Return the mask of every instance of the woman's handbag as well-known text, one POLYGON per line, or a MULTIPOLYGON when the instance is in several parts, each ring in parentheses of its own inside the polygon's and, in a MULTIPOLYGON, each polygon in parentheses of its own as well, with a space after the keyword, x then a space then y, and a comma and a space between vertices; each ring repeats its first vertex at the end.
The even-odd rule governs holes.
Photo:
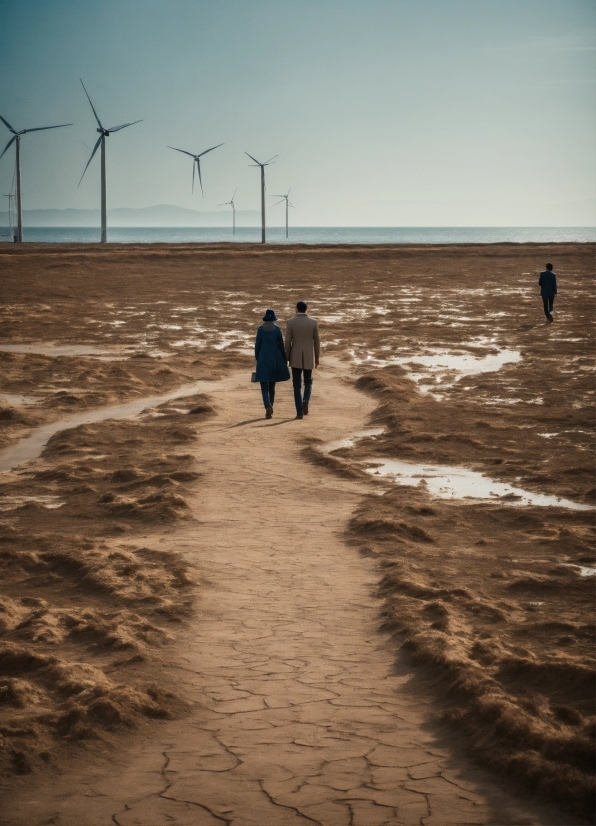
POLYGON ((257 383, 257 377, 256 371, 253 371, 251 375, 251 383, 257 383))

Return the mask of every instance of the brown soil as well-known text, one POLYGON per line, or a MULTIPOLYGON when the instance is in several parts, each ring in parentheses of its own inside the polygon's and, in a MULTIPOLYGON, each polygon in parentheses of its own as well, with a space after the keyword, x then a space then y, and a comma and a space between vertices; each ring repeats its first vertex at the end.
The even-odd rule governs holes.
POLYGON ((15 473, 5 473, 0 490, 0 507, 5 514, 0 535, 0 565, 2 581, 0 600, 0 698, 2 713, 0 765, 23 774, 55 758, 55 748, 73 741, 99 739, 108 731, 129 727, 141 716, 166 717, 185 706, 172 692, 155 687, 154 652, 172 641, 192 606, 193 581, 183 556, 136 544, 149 526, 190 516, 185 494, 200 476, 193 456, 183 451, 195 437, 195 425, 213 411, 203 395, 177 401, 183 409, 166 404, 136 420, 105 422, 62 431, 50 440, 40 460, 15 473), (134 543, 121 541, 130 535, 134 543))
MULTIPOLYGON (((465 466, 526 489, 592 504, 593 366, 591 352, 593 249, 588 245, 516 245, 374 248, 112 246, 101 248, 24 246, 0 248, 6 305, 2 308, 4 341, 109 346, 117 362, 92 357, 0 353, 2 393, 37 397, 37 403, 1 402, 2 444, 12 444, 36 427, 86 409, 163 392, 202 378, 218 380, 235 366, 250 371, 250 345, 266 305, 287 318, 296 299, 305 297, 322 330, 324 361, 338 355, 359 380, 362 417, 347 396, 343 419, 339 386, 327 400, 333 419, 308 422, 309 447, 296 440, 296 454, 311 457, 310 473, 333 477, 316 467, 338 468, 358 490, 359 505, 351 494, 333 525, 353 542, 380 563, 384 624, 424 678, 425 690, 481 762, 563 803, 575 818, 591 818, 589 776, 593 732, 592 583, 567 564, 593 565, 593 518, 590 512, 432 499, 423 488, 403 488, 368 478, 361 469, 382 457, 465 466), (521 357, 496 371, 467 376, 429 371, 415 359, 441 350, 482 359, 506 347, 521 357), (364 393, 379 401, 372 419, 386 428, 384 435, 329 457, 317 452, 319 441, 350 435, 372 408, 364 393), (560 280, 554 324, 546 326, 536 288, 537 272, 551 259, 560 280), (421 372, 424 395, 411 376, 421 372)), ((250 419, 250 408, 230 407, 223 395, 188 398, 129 421, 95 423, 55 435, 40 461, 5 475, 0 504, 7 504, 1 543, 3 626, 1 729, 7 766, 20 773, 59 763, 61 750, 77 741, 118 742, 117 732, 148 717, 177 716, 194 700, 192 682, 181 689, 163 663, 175 659, 181 630, 201 619, 202 607, 192 609, 193 579, 209 568, 211 528, 198 526, 219 507, 213 497, 204 511, 204 472, 218 491, 216 446, 241 467, 232 482, 245 492, 237 504, 251 520, 243 477, 242 440, 207 444, 199 435, 218 422, 250 419), (181 548, 191 535, 204 548, 198 556, 181 548)), ((280 462, 286 441, 276 438, 254 462, 280 462)), ((319 504, 329 514, 342 495, 339 481, 319 504)), ((461 813, 426 823, 464 823, 461 813)), ((237 400, 260 414, 258 397, 237 400)), ((477 823, 502 822, 476 809, 477 823)), ((563 823, 552 814, 522 821, 563 823)), ((329 564, 338 562, 331 542, 329 564)), ((215 530, 223 530, 225 507, 215 530)), ((291 585, 282 600, 293 600, 291 585)))
MULTIPOLYGON (((416 664, 428 667, 428 683, 443 708, 444 718, 468 737, 475 755, 484 764, 517 779, 578 811, 588 813, 593 810, 594 728, 594 577, 578 575, 581 566, 594 566, 594 512, 476 502, 432 498, 424 487, 390 487, 382 497, 371 495, 364 500, 349 525, 348 536, 365 553, 379 558, 384 574, 379 589, 385 600, 385 624, 416 664)), ((591 469, 583 458, 552 448, 549 459, 561 458, 551 477, 541 461, 539 475, 530 468, 534 440, 507 442, 515 424, 502 417, 496 434, 484 421, 475 429, 476 406, 422 397, 405 377, 385 372, 360 378, 359 385, 375 389, 382 401, 373 418, 388 425, 386 434, 349 452, 349 463, 358 460, 374 465, 375 456, 397 456, 415 461, 482 467, 492 478, 521 479, 525 487, 567 495, 579 501, 591 497, 586 488, 591 469), (502 454, 516 457, 503 463, 502 454)))

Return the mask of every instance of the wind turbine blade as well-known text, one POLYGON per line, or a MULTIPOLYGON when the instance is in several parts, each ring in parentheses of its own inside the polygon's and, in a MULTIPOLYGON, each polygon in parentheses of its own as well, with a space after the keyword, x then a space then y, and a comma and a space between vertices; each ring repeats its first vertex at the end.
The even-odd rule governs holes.
POLYGON ((214 149, 218 148, 223 145, 225 145, 222 143, 220 144, 215 146, 210 148, 211 149, 206 150, 198 155, 198 157, 201 157, 209 152, 214 150, 214 149))
POLYGON ((192 153, 174 147, 168 146, 168 148, 170 148, 174 150, 188 155, 191 157, 195 158, 196 156, 192 153))
POLYGON ((201 175, 200 162, 199 157, 196 158, 196 163, 199 180, 201 189, 202 196, 204 197, 204 193, 202 183, 201 175))
POLYGON ((127 123, 113 127, 109 127, 106 131, 111 132, 115 132, 142 121, 142 119, 136 121, 127 123))
POLYGON ((274 155, 276 156, 273 156, 262 165, 265 165, 271 163, 278 155, 274 155))
POLYGON ((192 182, 192 186, 191 193, 194 193, 195 170, 196 162, 196 158, 194 158, 193 161, 193 165, 192 182))
POLYGON ((9 141, 6 146, 4 150, 0 156, 0 158, 3 156, 12 144, 17 138, 15 134, 9 141))
POLYGON ((95 110, 83 82, 81 78, 80 77, 80 81, 90 104, 97 122, 100 128, 103 130, 103 127, 95 110))
POLYGON ((261 166, 261 165, 253 156, 246 152, 244 153, 250 158, 259 166, 261 166))
POLYGON ((74 125, 71 123, 67 123, 69 124, 64 124, 53 126, 33 128, 31 129, 27 129, 23 130, 23 133, 27 133, 35 131, 40 131, 57 128, 61 128, 67 126, 74 125))
MULTIPOLYGON (((284 202, 284 200, 280 200, 282 201, 279 201, 275 204, 270 206, 273 207, 284 202)), ((276 197, 274 196, 269 196, 272 197, 276 197)))
POLYGON ((103 133, 98 139, 94 147, 91 155, 84 170, 78 185, 79 186, 82 181, 83 177, 95 154, 103 138, 103 133))
POLYGON ((272 194, 272 195, 268 197, 276 197, 284 199, 288 196, 281 194, 272 194))
POLYGON ((16 135, 16 130, 14 130, 12 126, 1 116, 0 115, 0 119, 13 134, 16 135))

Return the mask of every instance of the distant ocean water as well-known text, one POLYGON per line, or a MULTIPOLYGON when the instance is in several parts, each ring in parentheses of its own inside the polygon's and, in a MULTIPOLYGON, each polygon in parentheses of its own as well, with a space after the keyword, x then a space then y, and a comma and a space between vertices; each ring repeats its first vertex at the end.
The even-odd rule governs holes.
MULTIPOLYGON (((515 243, 533 242, 538 243, 596 242, 596 228, 590 227, 394 227, 291 227, 289 240, 285 238, 285 228, 272 227, 267 230, 267 241, 271 243, 334 244, 445 244, 510 242, 515 243)), ((116 243, 204 243, 225 242, 256 243, 260 242, 260 228, 237 228, 235 237, 229 228, 221 227, 141 228, 114 227, 108 230, 109 241, 116 243)), ((24 227, 24 241, 51 243, 97 243, 100 239, 100 228, 64 227, 24 227)), ((0 235, 0 241, 10 241, 9 237, 0 235)))

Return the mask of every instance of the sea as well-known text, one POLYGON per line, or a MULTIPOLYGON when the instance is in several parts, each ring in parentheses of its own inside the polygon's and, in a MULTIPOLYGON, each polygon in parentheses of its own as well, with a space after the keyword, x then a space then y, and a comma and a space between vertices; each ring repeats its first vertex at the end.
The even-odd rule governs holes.
MULTIPOLYGON (((596 227, 292 227, 286 239, 284 227, 272 227, 267 229, 266 239, 268 243, 281 244, 293 243, 306 244, 355 244, 368 245, 391 244, 442 244, 537 243, 596 242, 596 227)), ((223 227, 139 228, 114 227, 108 229, 108 241, 115 243, 170 243, 174 244, 230 242, 247 243, 258 243, 261 239, 260 227, 249 228, 245 227, 237 228, 234 236, 230 228, 223 227)), ((25 241, 36 243, 98 243, 100 239, 100 228, 74 227, 25 227, 23 233, 25 241)), ((6 229, 4 234, 0 234, 0 241, 11 242, 10 233, 6 229)))

